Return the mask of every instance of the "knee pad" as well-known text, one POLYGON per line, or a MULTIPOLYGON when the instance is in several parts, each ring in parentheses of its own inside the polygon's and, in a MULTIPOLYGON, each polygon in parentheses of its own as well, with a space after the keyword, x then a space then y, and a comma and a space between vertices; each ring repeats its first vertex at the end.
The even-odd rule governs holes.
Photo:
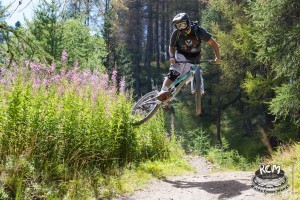
POLYGON ((170 70, 168 74, 167 75, 168 78, 172 81, 174 81, 180 74, 180 73, 174 70, 170 70))

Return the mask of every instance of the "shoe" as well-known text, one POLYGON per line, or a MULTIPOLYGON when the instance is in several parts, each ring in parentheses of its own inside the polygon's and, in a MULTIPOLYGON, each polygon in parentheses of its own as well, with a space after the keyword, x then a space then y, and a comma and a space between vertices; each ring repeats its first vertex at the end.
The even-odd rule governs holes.
POLYGON ((158 100, 163 102, 169 99, 170 97, 171 99, 171 93, 168 91, 160 91, 158 94, 157 98, 158 100))

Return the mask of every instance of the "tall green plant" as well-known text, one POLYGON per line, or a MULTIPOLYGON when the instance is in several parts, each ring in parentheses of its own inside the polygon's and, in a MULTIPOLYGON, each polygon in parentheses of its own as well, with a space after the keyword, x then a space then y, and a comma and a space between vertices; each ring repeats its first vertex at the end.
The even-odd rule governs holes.
POLYGON ((95 170, 106 173, 128 164, 148 160, 168 159, 171 155, 171 147, 169 143, 164 137, 164 132, 162 116, 155 118, 150 122, 140 127, 134 127, 131 123, 132 119, 130 115, 132 104, 124 90, 124 86, 118 90, 116 71, 110 79, 108 74, 87 70, 81 71, 76 68, 66 71, 58 72, 51 66, 26 61, 23 68, 16 70, 2 69, 3 75, 0 80, 0 159, 0 173, 13 174, 11 178, 3 180, 6 187, 12 188, 14 197, 20 195, 20 199, 29 194, 24 191, 31 183, 47 181, 53 182, 57 180, 70 181, 79 173, 89 173, 95 170), (33 180, 26 183, 22 180, 33 180))

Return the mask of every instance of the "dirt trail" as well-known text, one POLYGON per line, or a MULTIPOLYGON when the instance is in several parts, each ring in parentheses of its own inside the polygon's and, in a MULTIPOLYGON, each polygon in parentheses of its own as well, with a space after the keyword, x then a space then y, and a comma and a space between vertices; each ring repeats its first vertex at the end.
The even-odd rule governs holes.
POLYGON ((207 161, 200 157, 189 157, 188 159, 192 166, 196 169, 197 173, 191 175, 187 175, 174 177, 169 177, 164 180, 156 180, 150 183, 144 190, 136 191, 132 196, 126 197, 119 197, 118 200, 200 200, 224 199, 245 200, 274 200, 274 196, 270 194, 259 193, 251 188, 251 178, 255 172, 227 172, 211 173, 210 165, 207 161))

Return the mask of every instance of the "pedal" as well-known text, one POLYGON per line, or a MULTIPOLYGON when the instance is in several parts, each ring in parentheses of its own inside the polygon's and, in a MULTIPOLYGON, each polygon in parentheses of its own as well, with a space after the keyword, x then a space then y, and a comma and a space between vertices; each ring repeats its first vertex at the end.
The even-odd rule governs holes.
POLYGON ((163 102, 171 98, 172 97, 172 93, 171 92, 167 92, 167 91, 163 93, 158 95, 157 98, 158 100, 163 102))

